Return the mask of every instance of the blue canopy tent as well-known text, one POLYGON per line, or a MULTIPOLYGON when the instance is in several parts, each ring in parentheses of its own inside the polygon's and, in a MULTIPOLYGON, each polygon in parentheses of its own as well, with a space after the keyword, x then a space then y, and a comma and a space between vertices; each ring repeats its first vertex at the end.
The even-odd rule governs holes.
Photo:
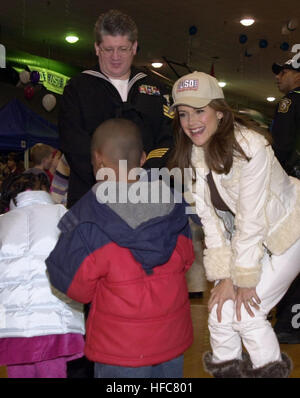
POLYGON ((57 127, 40 116, 27 107, 22 102, 15 98, 0 109, 0 151, 24 151, 25 168, 28 168, 28 149, 37 143, 41 142, 52 146, 57 149, 59 148, 59 140, 57 127))

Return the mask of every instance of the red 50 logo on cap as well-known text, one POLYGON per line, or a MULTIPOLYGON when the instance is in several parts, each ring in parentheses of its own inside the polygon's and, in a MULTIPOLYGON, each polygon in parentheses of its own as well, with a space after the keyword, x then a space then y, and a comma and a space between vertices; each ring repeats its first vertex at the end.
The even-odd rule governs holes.
POLYGON ((178 83, 177 92, 179 92, 189 90, 197 90, 198 88, 199 83, 198 79, 186 79, 178 83))

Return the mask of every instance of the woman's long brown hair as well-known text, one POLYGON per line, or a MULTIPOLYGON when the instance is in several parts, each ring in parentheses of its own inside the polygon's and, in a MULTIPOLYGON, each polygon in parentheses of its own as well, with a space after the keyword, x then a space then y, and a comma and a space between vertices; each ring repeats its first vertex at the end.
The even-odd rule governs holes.
MULTIPOLYGON (((209 106, 216 111, 224 114, 214 135, 209 140, 205 153, 205 157, 206 163, 209 169, 214 171, 219 174, 228 174, 232 166, 234 156, 240 157, 248 161, 250 160, 246 155, 236 139, 234 132, 235 123, 244 126, 265 136, 270 144, 270 137, 267 131, 257 125, 257 123, 239 114, 231 109, 224 99, 218 99, 210 101, 209 106)), ((168 165, 169 169, 179 167, 182 171, 186 168, 191 167, 191 154, 193 144, 191 140, 183 131, 181 126, 177 109, 176 108, 173 126, 175 145, 170 155, 168 165)))

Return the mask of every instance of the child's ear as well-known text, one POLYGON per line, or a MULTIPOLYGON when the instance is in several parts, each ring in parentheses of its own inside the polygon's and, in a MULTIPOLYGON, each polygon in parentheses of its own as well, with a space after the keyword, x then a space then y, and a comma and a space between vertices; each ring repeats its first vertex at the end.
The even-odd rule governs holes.
POLYGON ((96 151, 94 151, 92 155, 92 162, 95 169, 97 170, 102 167, 103 159, 103 158, 100 152, 96 151))
POLYGON ((142 167, 146 161, 147 156, 145 152, 143 150, 143 152, 141 156, 140 163, 140 167, 142 167))

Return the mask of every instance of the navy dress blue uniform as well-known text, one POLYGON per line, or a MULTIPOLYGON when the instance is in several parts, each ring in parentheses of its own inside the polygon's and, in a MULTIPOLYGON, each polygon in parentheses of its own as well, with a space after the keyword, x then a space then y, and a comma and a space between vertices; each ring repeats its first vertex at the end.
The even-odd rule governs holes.
MULTIPOLYGON (((300 178, 300 87, 297 87, 286 94, 278 103, 271 130, 273 139, 273 147, 275 154, 282 166, 289 175, 300 178)), ((300 329, 294 329, 292 320, 295 315, 293 311, 293 306, 300 303, 300 273, 290 287, 285 295, 277 305, 276 310, 276 322, 274 328, 280 343, 300 343, 300 329)))
POLYGON ((128 99, 124 103, 119 93, 107 76, 105 76, 97 65, 93 69, 85 71, 70 80, 64 90, 60 106, 60 110, 58 123, 61 148, 70 167, 70 171, 67 206, 69 208, 79 200, 95 183, 91 162, 90 151, 91 136, 97 127, 106 120, 119 117, 131 120, 138 125, 141 131, 145 151, 148 156, 144 168, 160 168, 165 166, 169 151, 173 144, 173 136, 171 126, 172 118, 169 114, 169 97, 167 88, 160 83, 156 78, 132 66, 128 86, 128 99))

